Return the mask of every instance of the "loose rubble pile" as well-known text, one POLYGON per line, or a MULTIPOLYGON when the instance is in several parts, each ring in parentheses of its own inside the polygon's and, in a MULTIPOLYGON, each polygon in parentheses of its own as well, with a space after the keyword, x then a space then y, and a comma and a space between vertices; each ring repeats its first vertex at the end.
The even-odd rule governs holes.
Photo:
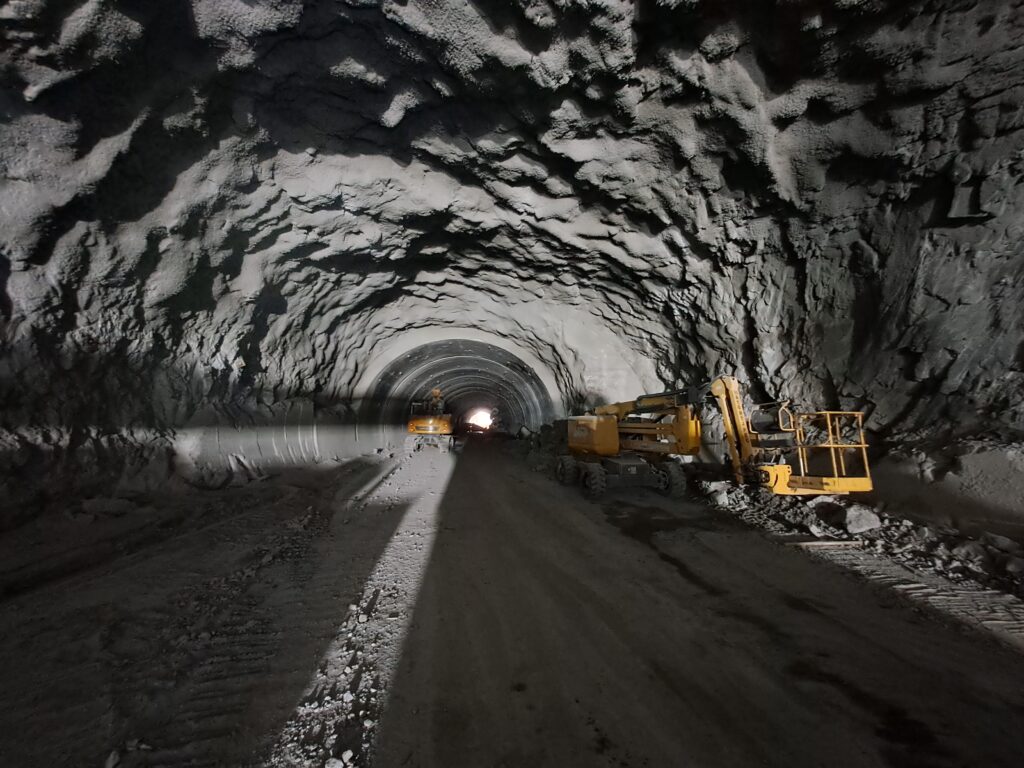
POLYGON ((705 495, 715 506, 779 537, 811 536, 821 541, 857 541, 869 549, 893 558, 910 568, 935 572, 955 582, 972 581, 1024 597, 1024 546, 1009 538, 991 532, 972 539, 954 527, 918 524, 881 504, 874 508, 847 497, 823 496, 804 500, 797 497, 776 496, 762 489, 750 489, 725 481, 697 483, 697 490, 705 495))

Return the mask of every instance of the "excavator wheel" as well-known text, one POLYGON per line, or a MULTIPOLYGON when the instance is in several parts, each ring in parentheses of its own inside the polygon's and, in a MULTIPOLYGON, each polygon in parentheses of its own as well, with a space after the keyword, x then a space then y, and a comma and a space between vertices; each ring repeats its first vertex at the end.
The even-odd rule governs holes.
POLYGON ((652 471, 656 482, 655 488, 660 494, 668 495, 670 491, 671 483, 668 473, 662 468, 655 467, 652 471))
POLYGON ((569 456, 561 456, 558 460, 555 470, 556 477, 561 484, 566 485, 572 485, 576 483, 579 477, 580 468, 576 460, 569 456))
POLYGON ((660 471, 664 472, 668 480, 667 489, 662 492, 673 498, 681 498, 685 495, 687 483, 687 478, 685 472, 679 464, 670 461, 664 463, 660 471))
POLYGON ((583 478, 583 487, 585 495, 589 498, 596 499, 600 497, 605 493, 607 486, 606 470, 598 464, 589 464, 586 469, 586 473, 583 478))

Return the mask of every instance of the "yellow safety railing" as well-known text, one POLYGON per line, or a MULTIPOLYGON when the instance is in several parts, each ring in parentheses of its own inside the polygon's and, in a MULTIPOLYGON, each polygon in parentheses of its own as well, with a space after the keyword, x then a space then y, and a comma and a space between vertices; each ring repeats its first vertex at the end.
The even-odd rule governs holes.
POLYGON ((870 477, 867 450, 863 427, 863 413, 851 411, 823 411, 795 414, 795 436, 796 448, 801 476, 810 475, 810 465, 814 452, 827 451, 832 471, 832 477, 870 477), (852 451, 858 453, 861 460, 861 467, 852 472, 847 466, 847 454, 852 451), (826 434, 826 442, 809 442, 808 431, 826 434))

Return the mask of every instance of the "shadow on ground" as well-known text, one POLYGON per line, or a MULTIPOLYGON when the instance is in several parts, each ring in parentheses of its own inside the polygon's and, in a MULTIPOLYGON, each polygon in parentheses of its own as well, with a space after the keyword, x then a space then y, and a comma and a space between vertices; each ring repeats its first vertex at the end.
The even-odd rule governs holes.
MULTIPOLYGON (((406 510, 402 504, 366 508, 352 515, 347 502, 360 489, 372 488, 395 464, 382 461, 356 460, 331 469, 289 470, 263 483, 152 500, 153 511, 135 510, 148 519, 123 530, 116 520, 83 522, 79 540, 39 542, 37 562, 4 574, 8 592, 0 608, 0 764, 24 767, 102 765, 113 749, 121 749, 121 765, 194 764, 244 765, 261 752, 293 711, 316 666, 406 510), (152 748, 125 752, 139 743, 152 748), (106 534, 86 532, 109 527, 106 534)), ((12 548, 9 537, 0 546, 12 548)))
POLYGON ((720 519, 700 503, 669 502, 647 492, 613 495, 600 506, 511 460, 498 446, 481 443, 468 449, 452 475, 441 509, 440 527, 389 696, 377 742, 377 767, 760 765, 783 766, 1017 766, 1024 742, 1019 724, 1024 708, 1024 659, 995 645, 916 615, 897 602, 885 602, 865 583, 773 543, 731 519, 720 519))

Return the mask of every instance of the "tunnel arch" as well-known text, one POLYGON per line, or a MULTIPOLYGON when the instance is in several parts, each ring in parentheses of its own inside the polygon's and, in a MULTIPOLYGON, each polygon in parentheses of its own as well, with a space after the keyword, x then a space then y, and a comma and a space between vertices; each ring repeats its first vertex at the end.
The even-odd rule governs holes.
POLYGON ((358 408, 361 414, 369 413, 376 417, 380 415, 373 407, 375 389, 382 375, 395 364, 416 349, 439 342, 454 340, 477 342, 504 352, 516 358, 533 371, 540 382, 553 408, 555 418, 563 416, 572 398, 571 393, 582 385, 565 367, 557 352, 544 343, 538 344, 514 338, 509 335, 476 328, 457 327, 441 323, 416 327, 407 327, 390 335, 380 336, 373 345, 372 356, 366 360, 349 386, 354 400, 362 405, 358 408))
POLYGON ((375 423, 386 429, 404 427, 412 402, 428 397, 432 388, 439 387, 456 422, 461 422, 477 409, 498 410, 504 428, 514 433, 525 427, 535 429, 554 418, 555 406, 548 390, 535 368, 510 351, 492 344, 472 339, 455 338, 428 342, 415 347, 394 358, 377 375, 364 400, 361 420, 365 423, 375 423))

